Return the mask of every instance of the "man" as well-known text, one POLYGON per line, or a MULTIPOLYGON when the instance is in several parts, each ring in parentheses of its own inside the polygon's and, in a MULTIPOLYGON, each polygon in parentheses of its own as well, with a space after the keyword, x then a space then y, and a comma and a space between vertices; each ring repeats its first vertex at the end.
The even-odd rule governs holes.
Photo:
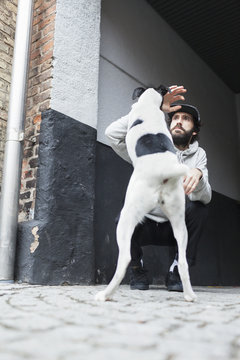
MULTIPOLYGON (((183 95, 186 91, 183 86, 174 85, 170 87, 171 93, 168 92, 164 97, 161 110, 169 114, 169 127, 177 153, 178 161, 185 164, 191 169, 183 181, 183 185, 186 196, 186 210, 185 215, 188 234, 187 259, 189 265, 192 266, 195 262, 198 243, 200 239, 206 214, 206 204, 210 202, 211 198, 211 188, 208 181, 208 175, 206 154, 204 150, 199 147, 197 140, 201 125, 200 115, 197 109, 193 106, 185 104, 170 106, 176 101, 185 99, 183 95)), ((138 224, 132 237, 131 244, 130 283, 131 289, 147 290, 149 285, 145 270, 142 265, 142 246, 150 245, 167 246, 176 246, 176 241, 174 237, 170 223, 165 215, 160 208, 156 208, 146 215, 145 220, 142 224, 138 224)), ((131 162, 127 152, 125 141, 128 125, 128 115, 112 123, 106 130, 106 135, 110 140, 111 145, 114 151, 126 161, 131 162)), ((178 254, 177 254, 171 266, 166 279, 166 285, 169 291, 183 291, 182 285, 178 271, 178 254)))

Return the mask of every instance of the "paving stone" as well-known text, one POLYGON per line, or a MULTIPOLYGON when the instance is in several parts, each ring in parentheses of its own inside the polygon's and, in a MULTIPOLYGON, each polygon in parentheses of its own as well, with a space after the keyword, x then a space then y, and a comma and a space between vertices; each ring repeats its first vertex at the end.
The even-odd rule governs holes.
POLYGON ((141 360, 234 360, 240 359, 240 287, 230 288, 195 287, 195 291, 198 296, 197 302, 193 303, 185 302, 181 293, 168 293, 163 286, 152 286, 149 291, 131 291, 128 286, 121 286, 115 295, 113 301, 102 303, 95 302, 94 295, 105 286, 35 286, 24 284, 0 285, 0 350, 1 358, 5 360, 20 360, 25 359, 38 360, 73 360, 77 359, 100 360, 118 360, 122 359, 141 360))

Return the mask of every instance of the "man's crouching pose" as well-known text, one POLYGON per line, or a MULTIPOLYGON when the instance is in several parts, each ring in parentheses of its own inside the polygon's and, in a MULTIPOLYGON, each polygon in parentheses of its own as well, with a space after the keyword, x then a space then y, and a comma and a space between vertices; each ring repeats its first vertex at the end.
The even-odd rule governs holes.
MULTIPOLYGON (((188 166, 190 170, 183 182, 183 186, 186 196, 185 220, 188 233, 187 258, 188 264, 190 266, 194 265, 198 246, 207 212, 206 205, 211 201, 211 188, 208 181, 207 159, 205 151, 200 147, 197 140, 201 125, 200 116, 199 112, 196 107, 186 104, 170 106, 176 101, 185 99, 182 95, 187 90, 181 86, 170 86, 171 93, 168 92, 163 99, 161 110, 168 114, 169 118, 168 123, 179 162, 188 166)), ((157 207, 145 216, 144 222, 137 225, 133 234, 131 242, 130 285, 131 289, 145 290, 149 289, 149 285, 145 269, 143 268, 142 255, 142 246, 150 245, 167 246, 176 246, 176 241, 174 237, 171 225, 164 213, 157 207)), ((127 133, 129 122, 129 117, 127 115, 112 123, 106 130, 106 134, 114 151, 125 160, 131 163, 126 147, 125 138, 127 133)), ((178 270, 178 255, 177 253, 167 275, 166 282, 167 289, 170 291, 183 291, 183 287, 180 278, 178 270)))

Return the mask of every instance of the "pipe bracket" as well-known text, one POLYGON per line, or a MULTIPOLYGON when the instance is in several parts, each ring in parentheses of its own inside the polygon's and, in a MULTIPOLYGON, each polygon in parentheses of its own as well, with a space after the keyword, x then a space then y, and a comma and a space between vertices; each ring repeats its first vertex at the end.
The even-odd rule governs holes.
POLYGON ((24 139, 24 133, 23 131, 19 131, 15 129, 11 128, 13 129, 9 129, 9 132, 8 132, 6 141, 17 141, 22 142, 24 139))

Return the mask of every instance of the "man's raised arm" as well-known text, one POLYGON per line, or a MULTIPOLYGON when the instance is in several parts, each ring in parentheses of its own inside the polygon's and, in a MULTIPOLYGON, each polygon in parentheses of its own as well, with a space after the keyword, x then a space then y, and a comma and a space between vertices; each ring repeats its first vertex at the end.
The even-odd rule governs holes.
POLYGON ((128 125, 128 115, 127 115, 115 121, 108 126, 105 131, 105 134, 109 140, 110 144, 110 145, 115 152, 122 158, 126 161, 130 163, 131 163, 130 157, 129 157, 126 146, 125 139, 127 133, 128 125))

